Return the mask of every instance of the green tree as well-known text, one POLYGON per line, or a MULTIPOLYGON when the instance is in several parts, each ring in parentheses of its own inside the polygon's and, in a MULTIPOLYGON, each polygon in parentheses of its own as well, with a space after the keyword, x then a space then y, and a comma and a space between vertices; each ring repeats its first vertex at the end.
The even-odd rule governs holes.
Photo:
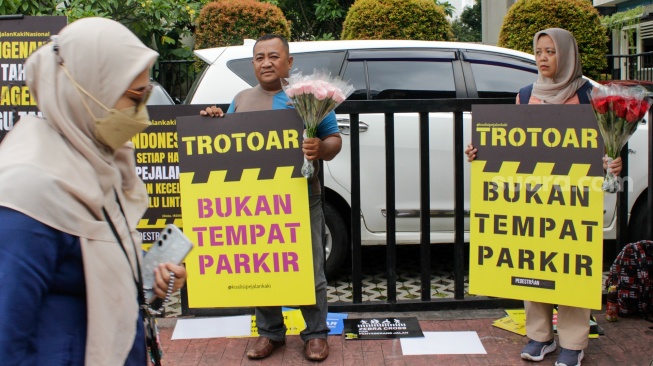
POLYGON ((275 33, 290 39, 290 26, 279 7, 269 3, 264 3, 253 0, 220 0, 208 3, 203 7, 197 20, 195 49, 199 49, 242 44, 245 38, 255 39, 267 33, 275 33))
POLYGON ((597 78, 607 65, 605 55, 607 51, 607 43, 608 39, 605 27, 601 25, 599 13, 588 0, 522 0, 513 5, 505 17, 499 36, 499 46, 510 48, 526 52, 533 53, 533 36, 539 31, 551 27, 563 28, 571 32, 577 40, 584 74, 593 78, 597 78))
POLYGON ((482 15, 481 0, 476 0, 474 5, 471 7, 465 7, 460 16, 460 17, 452 22, 452 27, 455 39, 462 42, 482 42, 482 15))
POLYGON ((358 0, 351 6, 343 24, 342 39, 402 39, 425 40, 451 40, 453 36, 450 25, 442 8, 432 0, 358 0))
POLYGON ((55 9, 59 1, 53 0, 4 0, 0 2, 0 14, 8 15, 8 14, 39 15, 54 15, 55 9))
POLYGON ((339 37, 342 30, 342 23, 347 12, 354 0, 312 0, 308 1, 288 0, 263 0, 277 6, 281 9, 285 16, 291 23, 291 39, 296 41, 313 40, 326 40, 335 39, 339 37))
POLYGON ((66 15, 69 22, 82 18, 95 16, 109 18, 122 23, 135 33, 145 44, 159 51, 162 59, 177 58, 188 58, 192 56, 192 51, 181 43, 182 37, 191 35, 195 18, 201 5, 201 1, 185 0, 103 0, 99 1, 77 0, 3 0, 0 4, 0 14, 46 15, 66 15))
POLYGON ((446 15, 451 18, 453 16, 456 9, 455 8, 449 1, 445 1, 435 0, 436 5, 442 7, 446 15))

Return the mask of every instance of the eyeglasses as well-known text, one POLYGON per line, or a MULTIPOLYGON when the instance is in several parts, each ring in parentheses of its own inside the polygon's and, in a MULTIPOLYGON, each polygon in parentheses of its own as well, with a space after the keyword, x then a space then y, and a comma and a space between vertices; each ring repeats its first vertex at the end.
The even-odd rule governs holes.
POLYGON ((149 85, 136 89, 127 89, 126 92, 127 97, 133 100, 136 104, 136 111, 140 110, 140 108, 146 104, 151 94, 153 88, 153 84, 147 84, 149 85))

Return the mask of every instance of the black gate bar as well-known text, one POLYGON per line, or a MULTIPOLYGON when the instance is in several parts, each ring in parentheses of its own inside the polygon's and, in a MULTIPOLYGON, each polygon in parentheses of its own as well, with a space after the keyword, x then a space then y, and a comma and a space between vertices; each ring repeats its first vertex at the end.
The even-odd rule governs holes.
POLYGON ((628 151, 629 153, 628 143, 626 143, 620 153, 622 160, 622 169, 619 177, 615 177, 620 181, 621 188, 617 195, 617 204, 616 211, 617 219, 616 223, 617 227, 616 234, 616 251, 615 256, 618 255, 622 248, 627 244, 628 238, 628 180, 628 151))
POLYGON ((419 139, 420 173, 420 257, 421 289, 421 297, 422 301, 431 301, 430 290, 430 236, 431 232, 430 217, 430 161, 429 157, 430 153, 429 135, 429 117, 428 112, 419 112, 419 139))
POLYGON ((650 168, 653 163, 653 128, 652 123, 653 111, 649 110, 647 119, 648 125, 648 170, 647 204, 647 240, 653 240, 653 169, 650 168))
POLYGON ((463 130, 463 112, 459 111, 454 112, 454 176, 454 196, 455 200, 454 211, 454 274, 454 299, 459 300, 464 299, 464 268, 464 182, 464 169, 462 168, 465 163, 462 151, 464 151, 463 130))
POLYGON ((352 112, 350 115, 350 142, 351 150, 350 154, 351 162, 351 238, 352 264, 352 303, 357 304, 362 304, 362 270, 361 241, 361 228, 360 185, 360 155, 359 122, 359 114, 352 112))
POLYGON ((396 303, 397 292, 396 289, 396 216, 396 194, 395 189, 396 185, 395 172, 395 151, 394 114, 390 113, 385 113, 385 134, 386 182, 386 264, 387 281, 386 286, 388 303, 396 303))

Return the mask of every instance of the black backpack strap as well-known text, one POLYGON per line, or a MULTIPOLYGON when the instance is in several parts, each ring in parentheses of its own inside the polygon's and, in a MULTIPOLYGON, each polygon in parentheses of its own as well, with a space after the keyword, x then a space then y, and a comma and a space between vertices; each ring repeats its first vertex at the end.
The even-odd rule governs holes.
POLYGON ((529 104, 530 97, 532 93, 533 85, 534 84, 530 84, 520 89, 519 94, 519 103, 522 104, 529 104))
MULTIPOLYGON (((577 91, 576 93, 578 97, 580 104, 590 104, 589 94, 592 88, 592 84, 587 80, 577 91)), ((533 85, 534 84, 530 84, 520 89, 519 94, 519 100, 520 104, 528 104, 532 93, 533 85)))
POLYGON ((590 104, 590 101, 589 94, 592 89, 592 84, 588 81, 586 81, 577 91, 576 93, 578 97, 580 105, 581 104, 590 104))

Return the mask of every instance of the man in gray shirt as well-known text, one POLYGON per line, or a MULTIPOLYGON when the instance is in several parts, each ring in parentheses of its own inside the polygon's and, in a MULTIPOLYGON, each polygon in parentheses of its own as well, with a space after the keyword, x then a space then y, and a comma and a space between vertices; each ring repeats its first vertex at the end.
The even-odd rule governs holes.
MULTIPOLYGON (((231 113, 294 108, 282 88, 281 79, 289 76, 293 61, 287 41, 279 35, 264 35, 257 40, 254 46, 253 66, 259 85, 242 91, 233 100, 227 112, 231 113)), ((304 342, 304 356, 311 361, 321 361, 327 358, 329 353, 327 338, 329 331, 326 322, 328 308, 326 294, 325 260, 323 242, 324 217, 320 193, 320 186, 316 172, 309 181, 309 198, 316 305, 299 306, 307 327, 299 334, 304 342)), ((270 355, 275 349, 285 345, 285 328, 281 306, 259 307, 255 309, 257 327, 260 336, 254 345, 248 350, 247 355, 249 359, 261 359, 270 355)), ((302 150, 307 160, 316 162, 320 159, 331 160, 340 152, 342 144, 335 115, 333 111, 318 125, 317 137, 303 139, 302 150)), ((213 117, 223 117, 225 112, 214 106, 201 111, 200 114, 213 117)))

